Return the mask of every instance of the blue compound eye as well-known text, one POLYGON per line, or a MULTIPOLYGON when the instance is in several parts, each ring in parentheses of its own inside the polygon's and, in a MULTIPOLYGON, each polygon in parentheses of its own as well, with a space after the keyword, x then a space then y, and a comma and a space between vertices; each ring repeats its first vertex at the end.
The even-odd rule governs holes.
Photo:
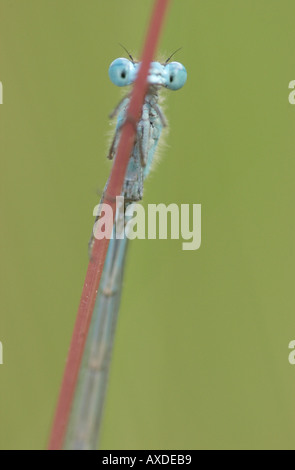
POLYGON ((175 90, 182 88, 185 83, 187 79, 187 72, 185 68, 181 63, 177 62, 172 62, 165 65, 166 77, 166 85, 165 85, 168 89, 175 90))
POLYGON ((122 87, 130 84, 134 81, 136 74, 136 69, 134 64, 129 60, 125 58, 118 58, 112 62, 109 68, 109 76, 111 81, 117 86, 122 87))

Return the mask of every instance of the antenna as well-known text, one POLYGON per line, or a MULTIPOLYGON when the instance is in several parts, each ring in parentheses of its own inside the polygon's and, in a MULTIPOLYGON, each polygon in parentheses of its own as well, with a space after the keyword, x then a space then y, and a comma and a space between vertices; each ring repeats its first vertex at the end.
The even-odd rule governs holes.
POLYGON ((126 48, 120 43, 119 44, 124 50, 127 54, 134 65, 134 60, 132 56, 126 48))
POLYGON ((179 48, 172 53, 165 62, 166 65, 170 60, 178 51, 182 49, 182 47, 179 48))

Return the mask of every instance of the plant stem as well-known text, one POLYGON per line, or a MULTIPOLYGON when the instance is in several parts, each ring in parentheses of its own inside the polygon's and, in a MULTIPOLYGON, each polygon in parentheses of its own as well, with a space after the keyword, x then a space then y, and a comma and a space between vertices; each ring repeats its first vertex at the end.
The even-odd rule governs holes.
MULTIPOLYGON (((48 450, 58 450, 62 449, 67 428, 82 358, 103 268, 110 239, 104 238, 100 240, 95 239, 92 252, 92 258, 89 263, 73 333, 67 360, 48 446, 48 450)), ((132 93, 129 107, 127 113, 127 119, 123 126, 118 147, 118 152, 112 169, 108 186, 104 200, 112 207, 113 219, 115 215, 115 197, 121 194, 124 179, 129 159, 134 142, 137 124, 139 119, 147 88, 147 77, 150 65, 154 56, 165 16, 170 0, 156 0, 154 6, 143 51, 140 69, 132 93)))

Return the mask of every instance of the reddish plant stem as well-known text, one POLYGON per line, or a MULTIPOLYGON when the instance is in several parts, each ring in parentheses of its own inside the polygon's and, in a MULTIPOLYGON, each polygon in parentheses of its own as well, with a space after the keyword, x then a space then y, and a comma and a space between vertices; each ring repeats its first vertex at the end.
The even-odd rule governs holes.
MULTIPOLYGON (((50 450, 61 450, 63 445, 69 419, 83 353, 94 307, 108 247, 109 240, 105 238, 100 240, 95 239, 92 254, 92 258, 89 263, 73 333, 63 378, 56 410, 48 448, 50 450)), ((112 207, 113 217, 115 216, 115 199, 121 192, 128 163, 134 142, 137 124, 139 119, 147 88, 147 77, 150 64, 154 56, 165 16, 170 0, 156 0, 154 6, 142 56, 141 65, 133 90, 127 114, 127 119, 122 129, 117 155, 114 163, 105 197, 105 201, 112 207)))

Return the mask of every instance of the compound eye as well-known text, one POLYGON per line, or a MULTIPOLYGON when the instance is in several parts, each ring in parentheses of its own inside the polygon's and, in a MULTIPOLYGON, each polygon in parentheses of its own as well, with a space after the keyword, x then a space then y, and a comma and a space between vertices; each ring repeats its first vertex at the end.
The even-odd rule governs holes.
POLYGON ((132 84, 134 80, 135 76, 135 67, 133 63, 129 60, 125 58, 118 58, 112 62, 109 68, 109 75, 111 82, 117 86, 121 87, 132 84))
POLYGON ((165 85, 168 89, 175 90, 182 88, 185 83, 187 79, 187 72, 185 68, 181 63, 177 62, 170 62, 172 63, 168 63, 165 67, 166 71, 166 85, 165 85))

